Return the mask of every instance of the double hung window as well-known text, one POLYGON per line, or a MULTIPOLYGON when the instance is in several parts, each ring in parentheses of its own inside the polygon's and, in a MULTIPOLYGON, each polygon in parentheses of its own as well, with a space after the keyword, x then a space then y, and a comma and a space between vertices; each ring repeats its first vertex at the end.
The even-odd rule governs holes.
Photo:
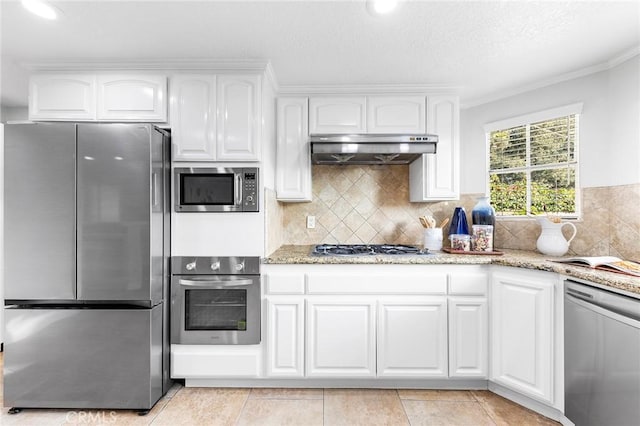
POLYGON ((580 103, 563 107, 489 124, 484 128, 487 134, 489 158, 489 186, 491 201, 499 216, 525 216, 549 214, 572 218, 579 216, 578 156, 578 135, 580 103))

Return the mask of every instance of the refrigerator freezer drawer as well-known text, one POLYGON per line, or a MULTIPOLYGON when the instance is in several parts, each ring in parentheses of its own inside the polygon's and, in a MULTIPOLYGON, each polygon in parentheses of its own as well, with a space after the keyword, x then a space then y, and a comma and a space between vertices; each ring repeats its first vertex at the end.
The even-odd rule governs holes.
POLYGON ((150 409, 162 395, 162 304, 150 309, 59 309, 43 308, 31 309, 7 308, 5 312, 6 328, 4 366, 4 405, 16 407, 150 409))

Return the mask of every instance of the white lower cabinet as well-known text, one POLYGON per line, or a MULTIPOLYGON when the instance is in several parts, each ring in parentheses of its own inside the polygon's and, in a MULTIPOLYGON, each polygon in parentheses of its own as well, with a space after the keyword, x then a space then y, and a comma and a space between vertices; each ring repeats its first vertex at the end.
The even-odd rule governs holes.
POLYGON ((384 377, 447 377, 447 302, 446 297, 404 297, 398 299, 386 297, 378 301, 377 375, 384 377))
POLYGON ((303 354, 304 332, 304 299, 294 296, 269 296, 266 302, 268 328, 266 337, 267 355, 266 374, 270 377, 304 377, 304 358, 303 354))
POLYGON ((361 297, 347 298, 337 297, 311 297, 307 299, 306 332, 306 377, 372 377, 376 375, 375 301, 361 297))
POLYGON ((543 272, 537 274, 532 272, 499 270, 492 273, 491 288, 491 334, 492 338, 491 353, 491 375, 490 380, 522 394, 552 405, 554 401, 554 317, 555 313, 554 302, 554 281, 552 276, 543 272))
POLYGON ((474 297, 450 296, 448 302, 449 322, 448 326, 449 344, 449 377, 487 378, 488 374, 488 310, 487 299, 483 297, 474 297))

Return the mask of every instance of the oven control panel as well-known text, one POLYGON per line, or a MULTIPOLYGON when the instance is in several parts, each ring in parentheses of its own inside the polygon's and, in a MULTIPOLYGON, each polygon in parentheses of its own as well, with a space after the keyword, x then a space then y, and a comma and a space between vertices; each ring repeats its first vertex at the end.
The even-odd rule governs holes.
POLYGON ((260 273, 260 257, 241 256, 233 257, 212 257, 176 256, 171 258, 172 275, 256 275, 260 273))

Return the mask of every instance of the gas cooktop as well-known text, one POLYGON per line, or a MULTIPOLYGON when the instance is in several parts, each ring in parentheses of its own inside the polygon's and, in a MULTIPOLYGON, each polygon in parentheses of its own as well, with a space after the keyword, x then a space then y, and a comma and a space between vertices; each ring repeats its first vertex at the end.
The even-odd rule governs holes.
POLYGON ((380 245, 366 245, 326 244, 322 244, 314 247, 313 251, 310 253, 313 255, 337 255, 348 256, 377 255, 423 255, 428 254, 426 248, 425 251, 414 246, 400 245, 388 245, 384 244, 380 245))

